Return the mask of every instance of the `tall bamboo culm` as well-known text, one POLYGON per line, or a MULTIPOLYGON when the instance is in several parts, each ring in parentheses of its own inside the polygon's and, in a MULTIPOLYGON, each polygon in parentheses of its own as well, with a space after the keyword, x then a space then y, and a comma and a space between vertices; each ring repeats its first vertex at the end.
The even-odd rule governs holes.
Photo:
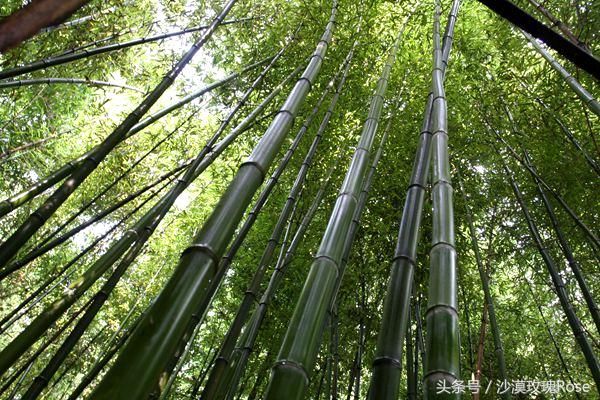
MULTIPOLYGON (((413 166, 411 180, 408 188, 400 225, 397 244, 391 267, 391 275, 384 304, 382 322, 379 332, 368 399, 394 399, 398 398, 401 378, 402 357, 405 333, 408 326, 408 316, 412 289, 418 239, 431 155, 432 132, 431 123, 433 115, 434 95, 435 84, 427 99, 422 128, 413 166)), ((447 22, 439 66, 442 81, 451 49, 455 25, 461 1, 454 1, 447 22)))
POLYGON ((425 317, 427 329, 424 386, 424 399, 441 398, 458 399, 461 394, 442 392, 438 390, 439 383, 445 381, 449 383, 460 378, 460 344, 458 320, 457 281, 457 271, 454 232, 453 197, 448 151, 447 106, 443 82, 444 74, 439 29, 440 2, 436 0, 436 9, 434 19, 434 52, 432 125, 432 204, 433 208, 432 245, 430 252, 430 263, 428 297, 428 306, 425 317))
POLYGON ((141 398, 149 394, 187 329, 193 313, 203 313, 198 307, 204 300, 213 277, 217 274, 218 264, 245 210, 269 169, 294 121, 296 116, 320 69, 333 34, 338 4, 334 1, 329 22, 302 76, 297 82, 282 107, 246 162, 241 165, 237 173, 191 245, 182 254, 179 264, 158 298, 151 306, 114 363, 91 396, 92 399, 141 398))
POLYGON ((271 263, 275 249, 280 240, 282 233, 295 205, 318 147, 338 100, 349 70, 354 48, 353 47, 345 59, 338 74, 326 85, 326 89, 309 116, 300 129, 300 132, 306 132, 330 89, 341 74, 336 90, 330 102, 328 109, 320 124, 314 139, 302 163, 276 224, 272 234, 262 255, 256 272, 247 290, 232 324, 226 335, 206 386, 202 394, 202 399, 212 399, 218 388, 223 386, 223 375, 233 352, 241 330, 250 312, 252 304, 258 299, 260 286, 266 269, 271 263))
POLYGON ((318 252, 312 263, 306 280, 284 338, 266 390, 265 399, 270 400, 285 398, 302 399, 307 388, 316 358, 327 319, 327 313, 336 294, 337 281, 341 278, 342 259, 348 234, 357 205, 358 197, 363 186, 364 178, 369 165, 368 160, 381 115, 387 84, 405 26, 405 21, 391 49, 371 101, 368 116, 363 126, 362 134, 340 190, 337 200, 322 238, 318 252))

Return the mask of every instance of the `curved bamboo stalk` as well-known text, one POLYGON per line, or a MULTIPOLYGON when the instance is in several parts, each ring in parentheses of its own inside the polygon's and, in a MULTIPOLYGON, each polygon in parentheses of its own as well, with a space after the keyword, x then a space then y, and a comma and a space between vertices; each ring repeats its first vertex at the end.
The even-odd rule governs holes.
POLYGON ((559 300, 576 341, 580 348, 596 384, 597 389, 600 393, 600 366, 592 348, 584 331, 581 322, 577 316, 569 299, 564 282, 555 263, 540 237, 537 227, 533 220, 525 203, 519 188, 512 174, 502 157, 503 168, 510 181, 511 186, 525 218, 533 240, 535 245, 543 259, 547 269, 550 275, 559 300))
POLYGON ((588 108, 597 115, 600 116, 600 104, 577 80, 574 76, 573 76, 557 61, 530 35, 522 30, 523 34, 536 50, 552 67, 555 70, 561 75, 564 80, 588 108))
POLYGON ((132 398, 145 396, 151 391, 157 379, 187 330, 191 316, 198 311, 198 306, 206 300, 211 278, 217 273, 218 262, 233 234, 236 226, 273 161, 303 102, 320 68, 327 48, 331 39, 337 6, 334 2, 331 19, 323 36, 305 71, 265 134, 254 149, 247 162, 243 163, 223 196, 190 247, 184 251, 173 275, 134 332, 110 370, 106 374, 92 395, 94 399, 122 397, 132 398))
MULTIPOLYGON (((75 172, 87 158, 93 155, 99 146, 96 146, 79 157, 70 161, 43 180, 16 194, 0 202, 0 217, 5 215, 34 198, 75 172)), ((231 74, 222 80, 212 83, 189 95, 177 102, 152 114, 137 123, 127 132, 124 140, 129 138, 164 116, 197 98, 202 96, 207 93, 230 82, 242 74, 252 69, 269 61, 270 57, 257 63, 252 64, 239 72, 231 74)))
MULTIPOLYGON (((441 381, 452 382, 459 378, 460 370, 459 360, 460 352, 458 318, 456 249, 454 236, 453 193, 448 152, 447 107, 444 86, 444 73, 439 31, 440 2, 436 1, 433 41, 434 42, 433 101, 431 117, 432 121, 432 133, 431 144, 433 161, 432 166, 432 204, 433 208, 432 217, 433 221, 432 242, 430 253, 430 264, 428 305, 426 313, 427 333, 426 340, 427 356, 425 360, 424 391, 425 398, 435 398, 438 394, 437 384, 441 381)), ((444 398, 460 398, 459 394, 443 394, 444 398)))
MULTIPOLYGON (((494 350, 498 367, 499 377, 502 381, 508 381, 503 347, 499 327, 496 316, 494 301, 491 293, 487 271, 484 266, 478 243, 476 231, 474 225, 470 207, 469 207, 460 172, 457 170, 458 179, 460 191, 465 203, 465 213, 470 234, 472 247, 475 255, 477 266, 484 294, 487 313, 489 314, 489 320, 492 331, 495 350, 494 350)), ((507 400, 511 398, 509 391, 505 391, 500 397, 507 400)))
POLYGON ((129 130, 133 127, 172 84, 177 77, 200 49, 211 37, 222 21, 234 5, 237 0, 228 0, 221 12, 216 16, 210 26, 180 59, 170 71, 164 76, 160 82, 108 137, 93 151, 91 155, 85 158, 79 166, 53 194, 48 197, 40 207, 25 220, 7 240, 0 245, 0 258, 3 262, 0 265, 4 265, 13 258, 23 245, 53 216, 56 211, 87 178, 116 146, 125 139, 129 130))
MULTIPOLYGON (((341 73, 341 77, 327 110, 320 124, 317 132, 297 174, 270 238, 258 264, 258 267, 247 290, 229 330, 226 335, 215 363, 212 369, 207 383, 202 393, 202 398, 210 399, 220 390, 224 383, 222 379, 244 324, 254 302, 258 299, 260 286, 267 268, 271 263, 277 245, 278 245, 285 226, 291 214, 312 162, 314 156, 337 103, 347 76, 353 54, 354 46, 343 62, 339 71, 329 82, 313 109, 303 124, 298 135, 302 136, 310 127, 329 91, 341 73)), ((270 178, 275 182, 279 177, 275 175, 270 178)))
POLYGON ((0 82, 0 89, 13 88, 25 86, 38 85, 47 84, 45 85, 60 84, 80 84, 92 86, 103 87, 103 86, 120 88, 135 91, 140 93, 144 93, 144 91, 133 86, 97 80, 70 78, 44 78, 40 79, 35 79, 17 80, 4 82, 0 82))
POLYGON ((389 77, 406 23, 407 19, 402 26, 390 51, 370 104, 368 116, 364 124, 361 136, 321 241, 321 244, 311 266, 279 352, 278 360, 272 368, 270 381, 266 391, 265 399, 280 399, 284 397, 301 400, 306 389, 317 354, 322 334, 327 318, 327 313, 336 294, 337 280, 341 281, 342 273, 343 256, 347 238, 357 206, 357 199, 362 189, 366 172, 368 168, 368 159, 380 118, 389 77))
POLYGON ((63 21, 73 13, 87 3, 90 0, 40 0, 29 3, 22 8, 0 22, 0 52, 4 52, 9 49, 17 46, 25 40, 32 37, 43 28, 54 25, 63 21))
MULTIPOLYGON (((550 219, 560 245, 562 251, 573 273, 585 300, 597 330, 600 334, 600 312, 582 272, 570 246, 561 228, 552 206, 540 182, 534 174, 533 178, 536 184, 539 193, 547 213, 550 219)), ((534 170, 526 153, 524 161, 534 170)))
MULTIPOLYGON (((90 49, 85 49, 79 52, 47 58, 30 64, 0 71, 0 80, 9 78, 44 69, 53 66, 60 65, 81 59, 96 55, 127 48, 134 46, 157 41, 194 32, 203 31, 209 29, 211 25, 206 25, 185 29, 157 35, 135 39, 121 43, 117 43, 90 49)), ((229 25, 254 19, 253 18, 246 18, 224 21, 220 25, 229 25)))
MULTIPOLYGON (((404 336, 407 329, 411 290, 416 262, 416 252, 430 161, 432 136, 432 116, 434 94, 433 89, 428 95, 421 132, 415 156, 410 183, 407 191, 394 258, 392 261, 390 278, 383 310, 382 323, 380 327, 369 392, 369 399, 394 399, 398 397, 401 373, 402 348, 404 343, 404 336)), ((454 29, 460 6, 460 1, 454 1, 447 22, 443 42, 446 46, 441 49, 442 57, 440 68, 443 76, 448 60, 453 40, 454 29)), ((421 339, 420 311, 414 315, 419 324, 417 337, 421 339)))

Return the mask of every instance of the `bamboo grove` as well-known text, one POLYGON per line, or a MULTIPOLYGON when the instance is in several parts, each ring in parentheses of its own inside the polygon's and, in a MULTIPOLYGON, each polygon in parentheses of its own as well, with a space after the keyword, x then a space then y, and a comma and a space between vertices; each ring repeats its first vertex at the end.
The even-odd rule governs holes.
POLYGON ((597 398, 600 393, 600 314, 596 294, 600 292, 600 202, 599 89, 600 11, 594 1, 527 0, 465 1, 456 0, 200 1, 182 0, 23 2, 9 0, 0 8, 0 161, 0 399, 424 399, 597 398))

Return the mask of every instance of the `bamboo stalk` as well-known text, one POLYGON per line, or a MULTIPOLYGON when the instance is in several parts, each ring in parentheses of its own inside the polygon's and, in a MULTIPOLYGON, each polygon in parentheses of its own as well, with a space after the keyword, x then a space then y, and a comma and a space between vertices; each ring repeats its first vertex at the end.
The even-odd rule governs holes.
POLYGON ((588 108, 598 116, 600 116, 600 102, 594 98, 592 94, 588 92, 574 76, 573 76, 557 61, 530 35, 522 30, 523 36, 532 44, 535 49, 552 67, 556 71, 561 75, 564 80, 588 108))
POLYGON ((87 178, 116 146, 125 139, 129 130, 148 112, 150 108, 172 84, 185 67, 210 38, 225 17, 234 5, 237 0, 228 0, 221 12, 216 16, 210 26, 180 59, 170 71, 164 76, 160 82, 108 137, 93 151, 91 155, 85 158, 79 166, 52 195, 47 198, 42 205, 21 224, 9 238, 0 245, 0 255, 1 265, 5 265, 54 214, 57 210, 87 178))
MULTIPOLYGON (((369 392, 369 399, 394 399, 398 397, 404 336, 407 329, 411 289, 416 261, 416 252, 431 154, 433 103, 434 95, 433 90, 428 95, 419 142, 416 152, 410 181, 403 210, 394 258, 391 267, 391 273, 383 310, 382 322, 379 332, 369 392)), ((439 67, 443 76, 449 57, 453 40, 454 29, 461 1, 454 1, 447 22, 443 42, 446 46, 441 49, 441 58, 439 67)), ((420 322, 420 311, 416 318, 420 322)), ((418 328, 418 337, 422 337, 418 328)))
MULTIPOLYGON (((202 398, 211 399, 223 384, 222 377, 226 369, 243 326, 246 321, 252 305, 258 299, 260 286, 266 270, 271 263, 276 247, 279 242, 285 226, 291 214, 305 180, 313 159, 337 102, 348 73, 353 52, 354 46, 342 64, 338 73, 330 80, 314 108, 301 127, 299 134, 304 135, 312 123, 334 82, 341 76, 334 94, 311 145, 301 165, 266 247, 260 260, 255 274, 248 288, 222 345, 215 364, 202 394, 202 398)), ((276 181, 279 176, 272 176, 270 181, 276 181)))
MULTIPOLYGON (((130 40, 122 43, 117 43, 85 50, 79 52, 46 58, 26 65, 0 71, 0 80, 9 78, 40 70, 53 66, 60 65, 96 55, 127 48, 134 46, 157 41, 194 32, 204 31, 210 28, 210 25, 200 26, 162 34, 130 40)), ((252 18, 244 18, 240 19, 223 21, 220 25, 229 25, 254 19, 252 18)))
POLYGON ((266 390, 265 400, 285 398, 301 399, 306 391, 327 318, 327 311, 334 300, 338 278, 341 282, 342 257, 346 246, 346 241, 357 205, 357 199, 361 191, 368 166, 368 159, 380 117, 389 77, 406 23, 405 21, 391 49, 377 85, 377 89, 371 100, 368 116, 363 126, 363 130, 356 149, 321 241, 321 244, 311 266, 279 352, 278 360, 272 368, 271 378, 266 390))
POLYGON ((434 17, 434 62, 433 77, 432 134, 431 143, 433 160, 432 165, 433 230, 430 254, 430 265, 428 307, 426 312, 427 334, 426 338, 427 356, 425 361, 424 390, 424 398, 460 398, 459 393, 440 394, 436 386, 441 380, 450 383, 459 378, 460 371, 459 360, 460 354, 457 301, 457 275, 455 241, 454 237, 453 190, 449 165, 447 119, 447 107, 443 83, 444 75, 439 30, 440 2, 436 0, 436 9, 434 17))
POLYGON ((144 93, 144 91, 138 88, 128 85, 98 80, 70 78, 42 78, 40 79, 33 79, 17 80, 4 82, 0 82, 0 89, 13 88, 25 86, 37 85, 70 84, 80 84, 92 86, 103 87, 103 86, 120 88, 135 91, 140 93, 144 93))
MULTIPOLYGON (((597 330, 600 334, 600 312, 584 276, 569 244, 560 226, 557 218, 554 212, 552 204, 550 203, 542 186, 534 174, 533 178, 535 182, 548 216, 551 221, 562 251, 570 267, 582 293, 597 330)), ((535 170, 531 164, 528 155, 525 153, 525 162, 534 170, 535 170)))
POLYGON ((92 395, 92 399, 113 399, 120 396, 132 398, 145 396, 150 392, 166 363, 174 352, 187 329, 187 324, 193 314, 198 313, 199 306, 206 298, 211 279, 217 272, 219 260, 232 236, 238 222, 273 161, 303 102, 320 68, 334 28, 337 3, 334 2, 329 23, 304 73, 247 161, 243 163, 226 191, 196 237, 192 245, 185 250, 174 273, 111 367, 92 395))
MULTIPOLYGON (((337 165, 337 164, 330 169, 314 197, 309 208, 303 217, 284 255, 283 252, 284 246, 282 246, 282 253, 276 264, 267 286, 259 302, 257 307, 250 318, 243 336, 240 338, 241 344, 236 350, 240 353, 239 359, 231 367, 234 371, 229 386, 229 393, 235 393, 242 373, 246 365, 259 333, 260 328, 266 315, 267 309, 284 276, 294 256, 296 250, 303 238, 318 208, 329 185, 331 177, 337 165)), ((288 226, 288 231, 291 227, 291 217, 288 226)), ((295 210, 291 213, 294 214, 295 210)))

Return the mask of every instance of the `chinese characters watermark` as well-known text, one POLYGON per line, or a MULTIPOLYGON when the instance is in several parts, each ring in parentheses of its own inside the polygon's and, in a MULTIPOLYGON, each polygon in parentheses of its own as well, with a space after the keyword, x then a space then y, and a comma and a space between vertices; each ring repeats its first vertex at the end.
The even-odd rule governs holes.
POLYGON ((436 390, 437 394, 447 394, 482 393, 486 394, 495 392, 497 394, 510 393, 514 395, 519 394, 530 395, 570 393, 586 393, 591 391, 591 384, 567 382, 562 380, 536 381, 537 380, 503 380, 489 381, 487 385, 483 386, 479 380, 457 380, 450 382, 445 380, 441 380, 436 382, 436 390))

